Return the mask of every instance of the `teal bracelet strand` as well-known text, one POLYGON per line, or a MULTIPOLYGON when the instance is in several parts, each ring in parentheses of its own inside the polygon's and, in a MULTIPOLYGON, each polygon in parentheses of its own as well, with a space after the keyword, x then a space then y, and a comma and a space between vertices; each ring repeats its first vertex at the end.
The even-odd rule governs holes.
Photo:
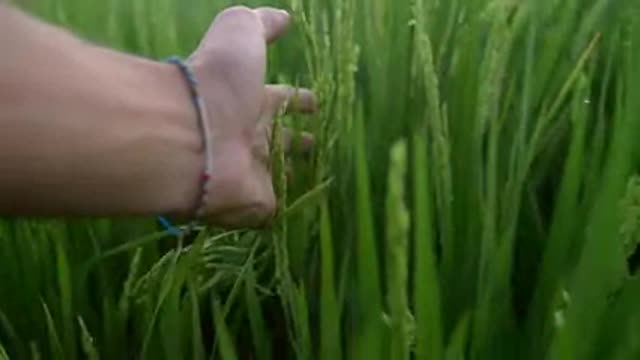
MULTIPOLYGON (((185 80, 194 107, 196 111, 197 120, 204 147, 204 164, 202 174, 200 180, 201 184, 200 191, 194 211, 196 219, 201 218, 205 215, 212 171, 211 146, 211 134, 205 105, 203 100, 199 93, 198 83, 195 73, 190 65, 179 57, 173 56, 166 60, 166 62, 174 65, 179 69, 185 80)), ((167 230, 173 234, 182 234, 182 232, 174 226, 164 217, 160 216, 159 221, 167 230)), ((195 224, 188 229, 192 230, 195 224)))

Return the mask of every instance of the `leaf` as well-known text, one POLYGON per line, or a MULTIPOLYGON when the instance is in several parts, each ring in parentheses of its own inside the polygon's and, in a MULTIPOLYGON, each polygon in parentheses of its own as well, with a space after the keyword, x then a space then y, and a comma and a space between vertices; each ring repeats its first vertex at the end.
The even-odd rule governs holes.
POLYGON ((450 342, 446 349, 445 358, 447 360, 462 360, 467 359, 465 355, 467 351, 468 342, 470 326, 470 318, 467 312, 462 317, 458 322, 451 336, 450 342))
POLYGON ((437 360, 443 358, 443 338, 442 333, 439 278, 437 273, 435 253, 435 240, 432 226, 431 199, 429 195, 430 188, 427 159, 427 146, 426 137, 422 131, 416 131, 413 137, 413 159, 414 211, 413 215, 414 223, 414 240, 415 244, 414 257, 414 305, 416 317, 416 356, 421 359, 430 356, 437 360))
POLYGON ((326 199, 321 204, 320 232, 321 264, 320 316, 320 359, 327 360, 342 360, 341 337, 340 309, 337 299, 336 290, 334 282, 334 270, 335 266, 333 258, 334 251, 333 246, 332 230, 329 211, 326 199))
POLYGON ((303 284, 298 287, 294 285, 293 292, 293 316, 294 328, 296 335, 296 343, 298 358, 303 359, 308 359, 312 357, 311 336, 309 324, 309 310, 306 298, 306 292, 303 284))
POLYGON ((46 320, 50 349, 52 358, 56 360, 65 360, 66 358, 64 355, 61 343, 56 329, 55 324, 48 307, 42 299, 41 302, 44 312, 46 320))
POLYGON ((76 336, 73 324, 73 302, 72 283, 70 266, 65 249, 62 244, 66 240, 67 232, 56 226, 54 238, 56 253, 56 270, 60 300, 60 306, 63 328, 62 339, 64 340, 65 350, 69 352, 67 356, 74 358, 76 350, 76 336))
POLYGON ((31 360, 40 360, 41 358, 40 352, 36 343, 34 342, 30 342, 30 347, 29 345, 31 352, 31 360))
POLYGON ((82 348, 87 360, 99 360, 99 355, 98 351, 95 346, 94 340, 87 328, 81 316, 78 316, 78 322, 81 330, 82 342, 82 348))
POLYGON ((290 205, 285 209, 283 216, 288 217, 293 215, 299 212, 303 209, 307 207, 311 206, 321 201, 326 191, 333 182, 333 177, 321 183, 316 186, 311 190, 307 192, 298 198, 290 205))
POLYGON ((191 306, 191 321, 192 327, 191 331, 193 360, 206 360, 205 350, 202 337, 202 331, 200 326, 201 322, 201 314, 199 308, 199 303, 197 295, 197 289, 192 278, 188 280, 188 294, 191 306))
POLYGON ((253 344, 255 348, 256 360, 271 360, 272 346, 270 340, 270 335, 267 328, 259 300, 255 290, 256 282, 253 268, 251 265, 247 272, 246 281, 244 282, 245 290, 246 303, 253 344))
POLYGON ((219 345, 219 349, 222 360, 237 360, 237 356, 233 342, 232 336, 224 320, 224 317, 221 311, 220 304, 216 300, 213 307, 215 327, 217 337, 219 345))
POLYGON ((382 314, 382 304, 376 239, 373 225, 371 197, 368 166, 365 139, 365 132, 362 117, 356 117, 355 126, 355 139, 354 143, 356 158, 356 181, 357 185, 356 198, 356 207, 357 211, 356 220, 358 232, 356 257, 357 265, 357 285, 359 309, 359 314, 362 318, 357 330, 359 336, 357 340, 357 358, 361 360, 371 360, 380 359, 382 355, 383 331, 381 318, 382 314))
POLYGON ((10 360, 10 359, 5 349, 2 344, 1 342, 0 345, 0 360, 10 360))
POLYGON ((101 261, 106 259, 143 246, 157 242, 163 239, 171 236, 170 231, 163 231, 161 232, 155 233, 139 238, 139 239, 127 242, 113 249, 106 251, 99 256, 94 258, 89 261, 87 266, 90 267, 101 261))

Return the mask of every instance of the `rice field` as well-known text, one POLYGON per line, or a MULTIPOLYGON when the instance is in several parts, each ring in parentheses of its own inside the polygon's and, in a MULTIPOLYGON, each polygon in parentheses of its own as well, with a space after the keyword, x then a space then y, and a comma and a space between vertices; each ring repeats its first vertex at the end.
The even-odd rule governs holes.
MULTIPOLYGON (((321 111, 308 120, 285 115, 275 123, 314 133, 317 145, 311 156, 293 159, 296 177, 287 182, 281 146, 273 150, 274 183, 279 197, 280 216, 269 231, 227 231, 203 226, 193 237, 177 237, 153 219, 0 219, 0 359, 257 359, 435 359, 440 360, 533 359, 640 359, 640 174, 640 2, 633 0, 275 0, 241 2, 249 6, 269 5, 287 9, 294 19, 290 33, 270 49, 269 80, 314 88, 322 102, 321 111)), ((175 54, 188 56, 218 11, 240 2, 223 0, 13 0, 33 14, 66 27, 93 42, 159 60, 175 54)))

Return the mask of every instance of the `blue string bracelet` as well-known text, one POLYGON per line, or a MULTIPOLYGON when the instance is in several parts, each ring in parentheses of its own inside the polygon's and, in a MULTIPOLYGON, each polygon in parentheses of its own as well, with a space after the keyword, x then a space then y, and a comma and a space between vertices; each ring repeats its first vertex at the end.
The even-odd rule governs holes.
POLYGON ((163 216, 158 216, 157 218, 162 227, 170 234, 176 237, 180 237, 184 235, 185 235, 181 229, 172 224, 170 220, 163 216))
MULTIPOLYGON (((193 68, 185 61, 176 55, 166 60, 166 62, 174 65, 179 69, 185 80, 194 107, 196 111, 197 121, 203 144, 204 150, 204 164, 200 180, 200 190, 197 202, 194 208, 195 219, 200 219, 205 215, 207 207, 207 202, 213 165, 211 156, 212 152, 211 146, 212 144, 210 128, 205 104, 199 93, 199 85, 193 68)), ((180 230, 171 224, 170 220, 160 215, 158 219, 162 226, 166 228, 171 234, 183 234, 180 230)), ((190 232, 195 226, 195 222, 188 229, 190 232)))

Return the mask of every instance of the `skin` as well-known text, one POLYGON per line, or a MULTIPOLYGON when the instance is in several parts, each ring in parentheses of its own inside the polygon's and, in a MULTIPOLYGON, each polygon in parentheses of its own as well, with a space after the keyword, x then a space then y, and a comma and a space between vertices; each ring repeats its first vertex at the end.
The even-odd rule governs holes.
MULTIPOLYGON (((3 51, 0 68, 0 215, 52 216, 63 215, 104 216, 172 214, 178 216, 190 216, 197 202, 205 155, 195 112, 184 80, 175 66, 136 57, 86 43, 67 32, 33 18, 0 2, 0 47, 3 51)), ((273 217, 276 205, 269 165, 270 131, 274 115, 288 104, 288 111, 313 112, 317 106, 313 93, 305 89, 295 91, 291 86, 265 84, 267 46, 284 34, 289 24, 289 16, 285 11, 269 8, 232 7, 219 14, 190 58, 207 111, 213 146, 211 156, 214 171, 207 196, 207 222, 225 228, 262 227, 273 217)))

